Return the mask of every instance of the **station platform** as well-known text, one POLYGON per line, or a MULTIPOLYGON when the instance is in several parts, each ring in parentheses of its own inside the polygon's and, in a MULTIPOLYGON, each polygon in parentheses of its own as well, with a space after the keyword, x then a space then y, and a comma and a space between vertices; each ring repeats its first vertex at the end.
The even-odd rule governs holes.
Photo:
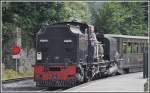
POLYGON ((106 78, 93 81, 91 81, 87 83, 71 88, 67 90, 64 91, 67 92, 144 92, 144 82, 145 84, 147 79, 144 79, 143 76, 143 72, 139 72, 137 73, 132 73, 128 74, 120 75, 109 77, 106 78))

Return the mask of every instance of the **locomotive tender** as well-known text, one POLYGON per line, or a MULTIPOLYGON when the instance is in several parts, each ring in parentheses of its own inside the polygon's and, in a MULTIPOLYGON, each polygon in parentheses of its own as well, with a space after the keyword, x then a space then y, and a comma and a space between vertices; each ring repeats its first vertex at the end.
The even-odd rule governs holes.
MULTIPOLYGON (((34 67, 34 79, 36 83, 37 86, 42 87, 70 87, 75 86, 80 83, 89 81, 93 79, 99 78, 106 75, 109 75, 126 72, 129 72, 130 67, 129 64, 131 62, 126 63, 127 55, 122 54, 122 44, 126 43, 127 45, 127 39, 126 37, 126 42, 123 42, 124 38, 123 36, 119 37, 111 35, 97 35, 98 42, 96 44, 96 58, 93 58, 91 47, 90 37, 91 33, 90 28, 89 30, 89 25, 83 23, 75 22, 66 22, 62 23, 58 23, 46 26, 45 28, 40 30, 37 34, 36 44, 37 56, 36 63, 34 67), (121 46, 118 45, 120 44, 121 46)), ((143 43, 147 44, 147 38, 138 38, 140 39, 138 40, 143 39, 143 43)), ((142 66, 143 62, 141 61, 140 61, 138 66, 142 66)), ((136 64, 133 61, 132 64, 136 64)), ((141 58, 143 57, 140 54, 141 58)), ((133 67, 136 67, 137 63, 136 65, 133 67)))

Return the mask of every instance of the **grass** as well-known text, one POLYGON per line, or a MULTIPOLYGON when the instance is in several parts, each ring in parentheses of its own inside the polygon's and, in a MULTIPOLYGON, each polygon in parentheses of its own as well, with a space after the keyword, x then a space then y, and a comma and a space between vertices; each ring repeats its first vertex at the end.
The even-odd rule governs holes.
POLYGON ((30 72, 28 71, 21 73, 14 71, 16 70, 10 69, 5 69, 5 71, 3 71, 2 76, 2 80, 6 80, 19 78, 28 77, 32 77, 33 76, 33 72, 31 70, 30 72))

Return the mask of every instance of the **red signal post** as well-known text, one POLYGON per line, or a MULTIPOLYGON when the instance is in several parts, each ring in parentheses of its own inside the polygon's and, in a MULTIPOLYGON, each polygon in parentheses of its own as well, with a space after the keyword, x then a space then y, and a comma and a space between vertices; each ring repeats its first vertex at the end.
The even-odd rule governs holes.
POLYGON ((17 55, 21 52, 21 48, 17 46, 16 46, 12 48, 12 53, 13 55, 17 55))

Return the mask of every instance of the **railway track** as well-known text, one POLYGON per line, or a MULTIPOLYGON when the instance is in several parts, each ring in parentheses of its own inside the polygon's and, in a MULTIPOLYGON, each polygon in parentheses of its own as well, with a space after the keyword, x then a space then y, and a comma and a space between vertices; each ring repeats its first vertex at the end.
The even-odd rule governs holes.
MULTIPOLYGON (((3 85, 2 83, 2 90, 5 91, 34 91, 39 92, 37 91, 46 92, 51 91, 55 92, 59 91, 57 92, 61 91, 65 91, 74 87, 68 88, 46 88, 36 87, 35 83, 32 78, 33 77, 24 77, 26 78, 21 78, 8 80, 2 81, 3 85)), ((98 79, 85 83, 81 84, 77 86, 74 86, 77 88, 82 86, 86 86, 90 84, 91 83, 97 82, 97 81, 106 79, 114 77, 114 78, 119 76, 119 77, 123 75, 115 75, 117 76, 104 77, 100 79, 98 79)))
POLYGON ((57 91, 61 91, 69 89, 70 88, 46 88, 39 91, 55 91, 53 92, 57 91))
POLYGON ((2 84, 5 84, 17 82, 30 79, 33 79, 33 77, 26 77, 22 78, 19 78, 6 80, 2 80, 2 84))
MULTIPOLYGON (((57 92, 62 91, 69 89, 71 88, 46 88, 36 87, 34 80, 33 82, 33 77, 24 77, 26 78, 21 78, 6 80, 2 81, 2 90, 5 91, 37 91, 35 92, 40 91, 44 92, 51 91, 55 91, 53 92, 57 91, 55 92, 59 91, 57 92)), ((89 84, 89 82, 81 84, 81 86, 87 84, 89 84)), ((104 79, 103 77, 102 79, 104 79)))
POLYGON ((48 88, 36 87, 34 80, 33 82, 33 77, 26 77, 24 78, 20 78, 7 80, 3 80, 2 83, 2 91, 36 91, 34 92, 40 91, 44 92, 51 91, 62 91, 66 89, 60 88, 48 88))

